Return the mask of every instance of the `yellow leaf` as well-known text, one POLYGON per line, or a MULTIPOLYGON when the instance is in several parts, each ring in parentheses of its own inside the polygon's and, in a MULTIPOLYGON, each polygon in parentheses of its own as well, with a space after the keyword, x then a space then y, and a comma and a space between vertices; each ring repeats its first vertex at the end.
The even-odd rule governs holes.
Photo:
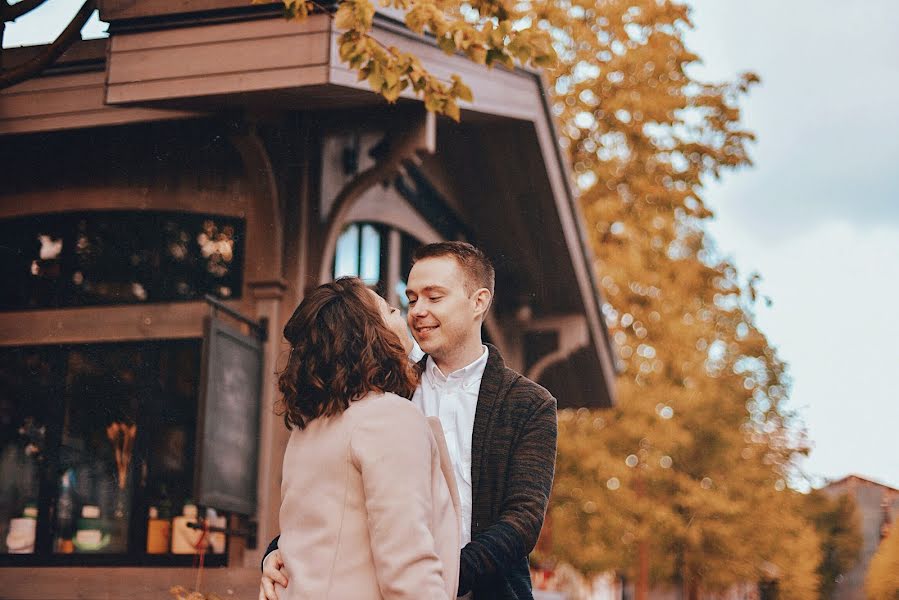
POLYGON ((483 47, 479 45, 475 46, 473 45, 468 48, 467 53, 468 57, 474 62, 482 65, 486 63, 487 54, 487 50, 483 47))
POLYGON ((378 69, 374 69, 368 76, 368 82, 372 89, 376 92, 380 93, 384 84, 384 78, 378 69))
POLYGON ((456 46, 452 38, 446 36, 438 38, 438 47, 446 53, 451 54, 455 52, 456 46))
POLYGON ((424 101, 425 103, 425 107, 428 111, 435 112, 439 112, 442 107, 443 102, 441 98, 432 93, 425 93, 424 101))
POLYGON ((392 88, 397 85, 399 79, 399 75, 393 68, 388 68, 384 70, 383 76, 386 83, 387 87, 392 88))
POLYGON ((334 17, 334 23, 337 28, 342 29, 350 29, 356 24, 356 17, 352 5, 347 2, 342 2, 334 17))
POLYGON ((444 114, 453 119, 454 121, 459 122, 461 117, 460 112, 459 106, 454 100, 450 99, 446 103, 444 107, 444 114))
POLYGON ((424 27, 425 19, 421 12, 420 7, 416 6, 405 15, 405 23, 409 30, 415 33, 422 34, 424 27))
POLYGON ((389 86, 384 88, 382 92, 382 96, 390 103, 394 103, 399 97, 402 89, 398 84, 394 86, 389 86))
POLYGON ((473 102, 473 95, 471 90, 468 86, 461 82, 461 80, 457 80, 454 85, 454 90, 456 95, 460 100, 468 102, 473 102))

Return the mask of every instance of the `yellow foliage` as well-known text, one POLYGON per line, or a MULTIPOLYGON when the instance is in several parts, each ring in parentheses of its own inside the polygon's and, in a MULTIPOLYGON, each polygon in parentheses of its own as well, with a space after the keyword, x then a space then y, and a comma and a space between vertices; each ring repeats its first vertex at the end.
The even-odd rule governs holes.
POLYGON ((686 69, 698 58, 683 44, 690 8, 670 0, 578 1, 536 0, 528 8, 554 27, 559 66, 552 72, 553 108, 581 190, 581 203, 597 258, 597 274, 606 303, 603 309, 622 371, 617 382, 619 404, 612 410, 566 412, 560 415, 559 458, 550 514, 550 533, 539 559, 566 561, 588 574, 611 570, 635 578, 637 550, 644 544, 650 553, 650 579, 659 582, 683 581, 690 587, 716 590, 765 578, 776 566, 784 597, 810 600, 817 595, 820 548, 818 536, 803 516, 798 496, 788 488, 797 459, 808 450, 785 405, 789 389, 786 367, 755 323, 756 278, 742 279, 734 265, 716 256, 702 225, 712 215, 702 202, 703 179, 750 163, 747 146, 754 136, 740 126, 739 98, 758 78, 750 74, 726 84, 697 82, 686 69))
POLYGON ((894 523, 889 534, 881 543, 870 564, 865 583, 865 590, 869 600, 899 600, 899 528, 894 523))

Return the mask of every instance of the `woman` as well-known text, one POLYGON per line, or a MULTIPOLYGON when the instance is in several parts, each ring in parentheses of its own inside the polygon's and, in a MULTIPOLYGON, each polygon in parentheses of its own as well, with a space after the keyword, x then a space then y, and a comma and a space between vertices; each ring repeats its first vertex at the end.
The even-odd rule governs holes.
POLYGON ((285 423, 292 431, 284 456, 279 546, 290 584, 280 594, 280 599, 390 600, 395 599, 450 600, 456 597, 458 574, 458 498, 441 428, 435 420, 429 422, 408 400, 417 385, 417 375, 407 356, 408 333, 401 339, 387 324, 397 326, 403 318, 356 278, 344 278, 318 287, 302 301, 283 331, 292 348, 288 363, 279 380, 285 423))

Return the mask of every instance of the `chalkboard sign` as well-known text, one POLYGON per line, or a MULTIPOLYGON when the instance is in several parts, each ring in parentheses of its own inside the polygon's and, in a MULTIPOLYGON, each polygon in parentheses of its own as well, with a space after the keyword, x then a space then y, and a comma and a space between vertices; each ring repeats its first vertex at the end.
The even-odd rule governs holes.
POLYGON ((246 515, 254 514, 256 508, 259 430, 263 360, 262 342, 256 337, 245 335, 216 318, 209 317, 206 321, 202 363, 202 379, 199 410, 195 480, 195 497, 199 505, 246 515))

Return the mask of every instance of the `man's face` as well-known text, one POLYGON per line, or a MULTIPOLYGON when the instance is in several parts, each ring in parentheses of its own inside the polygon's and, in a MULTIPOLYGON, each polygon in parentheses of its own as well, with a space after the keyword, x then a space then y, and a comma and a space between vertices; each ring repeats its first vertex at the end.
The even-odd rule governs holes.
POLYGON ((474 299, 475 295, 466 293, 465 276, 459 263, 453 257, 433 257, 419 260, 413 266, 410 272, 406 292, 409 303, 408 322, 414 336, 422 350, 438 360, 462 347, 466 342, 479 335, 482 311, 474 299))

